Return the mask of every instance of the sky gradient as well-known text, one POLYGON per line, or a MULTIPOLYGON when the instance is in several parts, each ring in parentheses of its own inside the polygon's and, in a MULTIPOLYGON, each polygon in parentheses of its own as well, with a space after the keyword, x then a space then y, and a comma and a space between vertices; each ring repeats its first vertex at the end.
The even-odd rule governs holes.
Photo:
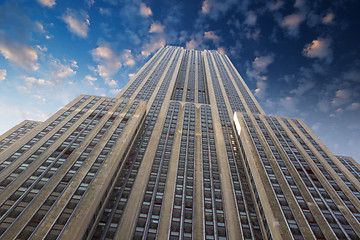
POLYGON ((360 162, 360 17, 358 13, 360 2, 355 0, 341 1, 302 0, 290 1, 280 0, 270 1, 202 0, 198 1, 190 0, 181 1, 95 0, 74 1, 46 0, 20 1, 6 0, 0 2, 0 135, 24 119, 43 121, 80 94, 115 96, 160 47, 167 45, 182 46, 188 49, 215 49, 227 54, 267 114, 300 118, 308 125, 334 154, 351 156, 360 162))

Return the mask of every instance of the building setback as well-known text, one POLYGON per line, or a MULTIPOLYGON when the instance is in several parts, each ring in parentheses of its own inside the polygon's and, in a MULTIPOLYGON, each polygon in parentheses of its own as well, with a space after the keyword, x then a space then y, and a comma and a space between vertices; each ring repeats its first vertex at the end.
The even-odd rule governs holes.
POLYGON ((9 239, 234 239, 360 239, 360 165, 351 158, 333 155, 301 120, 266 115, 227 56, 217 51, 204 51, 186 50, 180 47, 166 46, 157 52, 115 98, 82 95, 75 99, 44 122, 23 122, 0 137, 0 238, 9 239))

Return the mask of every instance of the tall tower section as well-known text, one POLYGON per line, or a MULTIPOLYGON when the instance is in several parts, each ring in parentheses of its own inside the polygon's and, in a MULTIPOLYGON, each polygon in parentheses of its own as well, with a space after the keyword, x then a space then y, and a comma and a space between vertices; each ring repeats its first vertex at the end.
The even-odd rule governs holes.
POLYGON ((334 156, 301 120, 266 115, 240 75, 227 56, 217 51, 186 50, 180 47, 167 46, 158 50, 115 98, 84 95, 79 96, 44 122, 23 122, 0 137, 0 238, 11 239, 274 239, 360 239, 360 165, 350 158, 334 156))

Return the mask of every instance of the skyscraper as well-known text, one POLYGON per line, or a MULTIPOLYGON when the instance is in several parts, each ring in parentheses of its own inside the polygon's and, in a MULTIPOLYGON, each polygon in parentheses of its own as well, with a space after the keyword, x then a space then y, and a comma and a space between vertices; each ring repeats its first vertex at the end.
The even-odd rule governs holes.
POLYGON ((360 239, 360 200, 359 165, 347 157, 335 157, 301 120, 266 115, 227 56, 216 51, 197 51, 168 46, 158 51, 115 98, 81 95, 51 117, 31 130, 1 152, 0 160, 0 236, 6 239, 43 239, 169 239, 360 239))

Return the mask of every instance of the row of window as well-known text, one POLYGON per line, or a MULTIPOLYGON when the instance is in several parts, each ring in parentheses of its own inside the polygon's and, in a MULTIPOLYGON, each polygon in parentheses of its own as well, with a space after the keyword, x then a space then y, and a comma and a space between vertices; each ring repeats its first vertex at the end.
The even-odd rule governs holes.
POLYGON ((255 130, 252 122, 250 118, 247 114, 243 115, 245 122, 246 126, 255 147, 256 147, 257 153, 262 162, 265 171, 270 184, 271 184, 272 189, 282 213, 290 231, 295 239, 304 239, 304 238, 296 220, 292 211, 289 205, 286 197, 270 163, 269 157, 265 151, 264 147, 260 140, 260 139, 255 130))
MULTIPOLYGON (((276 118, 270 117, 271 121, 275 124, 275 128, 271 123, 271 126, 278 139, 283 138, 279 141, 288 155, 289 159, 295 168, 314 200, 322 214, 337 237, 341 239, 344 238, 357 238, 356 234, 332 198, 311 168, 308 163, 280 124, 276 118)), ((287 119, 283 118, 282 120, 293 135, 300 143, 304 149, 308 147, 298 134, 287 119)), ((308 156, 314 156, 312 153, 308 156)))
MULTIPOLYGON (((93 100, 72 118, 64 125, 51 137, 40 147, 36 150, 22 163, 18 166, 10 173, 6 176, 3 179, 0 183, 0 190, 3 191, 13 182, 29 167, 49 148, 84 114, 89 108, 93 106, 93 102, 97 101, 93 100)), ((37 142, 39 139, 35 137, 30 140, 31 143, 28 145, 24 145, 25 149, 33 143, 33 142, 37 142)), ((5 168, 4 164, 9 164, 5 167, 7 167, 13 162, 4 161, 1 165, 5 168)), ((22 151, 23 146, 19 151, 16 152, 22 151)))
POLYGON ((356 179, 360 181, 360 169, 349 159, 345 157, 339 156, 337 156, 337 157, 342 164, 354 175, 356 179))
POLYGON ((228 100, 233 111, 233 112, 237 111, 246 112, 244 105, 241 100, 226 70, 225 67, 220 59, 218 54, 215 51, 213 55, 214 57, 215 63, 219 71, 220 75, 228 100))
MULTIPOLYGON (((91 97, 89 96, 84 96, 77 102, 74 105, 64 112, 56 119, 43 129, 30 140, 21 147, 14 153, 2 162, 0 164, 0 174, 6 168, 19 158, 22 155, 26 152, 34 145, 38 142, 48 133, 53 129, 76 109, 81 105, 88 99, 91 97)), ((86 106, 83 108, 85 109, 91 106, 91 107, 101 98, 98 98, 94 99, 86 106)), ((80 115, 84 114, 87 110, 85 111, 81 111, 73 118, 78 119, 80 115)), ((0 190, 4 189, 0 182, 0 190)))
MULTIPOLYGON (((249 163, 240 136, 238 136, 238 139, 241 152, 241 157, 243 157, 247 172, 248 172, 250 180, 251 185, 254 192, 254 197, 256 202, 259 209, 259 214, 258 214, 262 221, 264 226, 264 234, 267 238, 269 240, 273 239, 272 238, 271 231, 266 218, 264 210, 262 206, 261 200, 258 192, 249 163)), ((256 239, 260 239, 265 237, 261 237, 261 231, 258 232, 260 233, 255 232, 255 235, 256 239)), ((253 218, 257 219, 257 216, 253 218)))
POLYGON ((243 83, 243 82, 239 77, 237 73, 235 68, 234 68, 229 60, 225 55, 223 58, 225 62, 225 63, 230 71, 231 74, 237 84, 242 95, 245 100, 247 105, 252 113, 255 113, 260 114, 260 112, 254 101, 243 83))
POLYGON ((236 200, 239 219, 243 236, 247 239, 256 238, 262 238, 262 234, 252 196, 250 190, 249 181, 246 175, 243 161, 239 153, 235 138, 235 132, 233 128, 225 102, 215 70, 213 61, 211 59, 211 55, 207 53, 206 54, 209 64, 210 74, 211 74, 218 111, 227 151, 227 157, 230 167, 230 171, 236 200))
MULTIPOLYGON (((0 234, 2 234, 19 216, 28 206, 33 199, 38 195, 43 188, 59 170, 69 158, 73 152, 77 149, 82 142, 95 127, 99 121, 106 113, 110 109, 104 110, 107 106, 114 104, 110 99, 106 99, 93 113, 98 112, 94 115, 90 114, 87 119, 82 122, 60 145, 55 151, 40 164, 37 168, 8 198, 0 207, 0 234)), ((24 166, 16 168, 4 181, 13 181, 19 174, 25 170, 24 166)))
POLYGON ((184 114, 182 126, 182 132, 179 155, 176 180, 172 214, 171 218, 170 233, 170 239, 179 239, 189 240, 193 238, 193 227, 194 189, 194 170, 195 148, 195 135, 196 109, 194 104, 186 104, 184 110, 184 114))
POLYGON ((212 117, 211 108, 202 104, 201 109, 201 153, 203 177, 203 205, 204 227, 204 239, 226 239, 227 237, 225 218, 222 196, 221 183, 215 144, 215 140, 212 117))
POLYGON ((26 224, 23 229, 19 234, 18 237, 24 239, 29 238, 31 234, 35 232, 40 223, 55 204, 63 193, 67 188, 75 176, 79 171, 92 153, 98 144, 116 120, 127 104, 128 102, 127 100, 123 100, 113 113, 107 120, 105 123, 92 139, 73 163, 61 179, 57 185, 53 188, 48 197, 39 208, 32 217, 26 224))
POLYGON ((207 85, 206 77, 204 69, 204 63, 202 55, 200 51, 196 51, 198 68, 198 102, 200 103, 209 104, 209 99, 207 85))
POLYGON ((179 73, 174 90, 172 98, 172 100, 182 101, 183 94, 186 76, 188 64, 191 52, 189 50, 185 50, 185 53, 182 59, 182 61, 180 66, 179 73))
MULTIPOLYGON (((134 183, 138 173, 138 171, 143 159, 155 125, 157 121, 159 113, 166 95, 178 60, 181 52, 177 51, 174 59, 171 63, 170 67, 147 114, 142 127, 130 151, 129 155, 125 160, 124 166, 119 174, 114 187, 111 191, 109 198, 105 204, 106 206, 100 214, 99 220, 94 224, 96 224, 94 232, 92 234, 93 239, 113 238, 115 236, 118 229, 118 223, 120 222, 134 183)), ((89 226, 88 230, 93 227, 89 226)))
MULTIPOLYGON (((315 154, 303 140, 298 138, 298 142, 299 141, 306 152, 313 161, 324 176, 330 184, 334 190, 342 200, 347 207, 352 213, 356 219, 360 222, 360 214, 359 209, 356 208, 345 193, 340 187, 330 174, 326 169, 325 167, 316 156, 315 154)), ((343 175, 342 179, 352 192, 355 196, 359 198, 359 193, 357 190, 350 181, 346 181, 344 180, 348 178, 343 175)), ((292 120, 296 123, 299 124, 298 127, 301 126, 302 130, 300 129, 301 131, 305 131, 305 130, 300 124, 297 120, 292 120)), ((309 139, 310 135, 306 132, 305 136, 309 139)), ((314 141, 313 138, 312 141, 314 141)))
POLYGON ((145 78, 153 67, 155 66, 158 61, 162 56, 167 49, 168 48, 162 48, 150 61, 148 65, 146 67, 136 78, 128 88, 121 96, 121 98, 130 98, 135 91, 136 91, 139 86, 144 80, 145 78))
POLYGON ((170 48, 168 52, 165 54, 164 58, 160 61, 158 65, 147 80, 135 98, 135 99, 139 100, 148 101, 153 94, 154 94, 154 90, 160 81, 161 78, 171 58, 177 50, 174 48, 170 48))
POLYGON ((154 158, 147 183, 145 192, 138 217, 135 229, 133 235, 133 239, 156 239, 159 225, 165 192, 168 171, 170 163, 172 151, 172 147, 174 140, 177 126, 180 104, 176 102, 171 102, 167 113, 154 158))
POLYGON ((30 122, 27 122, 10 134, 0 141, 0 152, 4 151, 7 148, 18 140, 31 130, 38 125, 38 122, 32 121, 28 121, 30 122))
POLYGON ((195 100, 195 51, 191 51, 190 54, 190 61, 188 78, 188 82, 186 92, 186 101, 189 102, 194 102, 195 100))
POLYGON ((58 216, 57 219, 45 237, 45 239, 57 239, 61 234, 63 230, 73 216, 76 209, 83 199, 89 188, 93 182, 107 158, 111 152, 116 143, 120 138, 123 131, 127 125, 129 120, 136 110, 138 106, 139 102, 135 101, 126 113, 99 154, 85 175, 73 194, 62 211, 58 216))
MULTIPOLYGON (((307 203, 302 193, 300 192, 298 184, 296 183, 287 166, 283 158, 277 148, 265 126, 263 122, 258 115, 254 115, 255 120, 258 126, 261 130, 262 134, 265 139, 267 143, 268 147, 272 153, 272 155, 276 161, 278 169, 280 169, 283 174, 284 178, 287 182, 297 203, 303 215, 307 221, 308 225, 311 229, 316 239, 325 239, 325 237, 314 217, 312 212, 311 212, 307 203)), ((273 169, 268 169, 273 175, 274 173, 273 169)), ((271 126, 271 121, 270 123, 268 119, 268 122, 271 126)), ((270 168, 267 165, 266 167, 270 168)))
MULTIPOLYGON (((320 146, 310 135, 300 123, 297 119, 293 119, 293 121, 300 130, 312 144, 325 160, 334 170, 336 173, 343 181, 355 196, 360 200, 360 193, 358 189, 354 186, 346 176, 330 158, 320 146)), ((331 179, 333 178, 329 179, 327 180, 333 180, 331 179)))

